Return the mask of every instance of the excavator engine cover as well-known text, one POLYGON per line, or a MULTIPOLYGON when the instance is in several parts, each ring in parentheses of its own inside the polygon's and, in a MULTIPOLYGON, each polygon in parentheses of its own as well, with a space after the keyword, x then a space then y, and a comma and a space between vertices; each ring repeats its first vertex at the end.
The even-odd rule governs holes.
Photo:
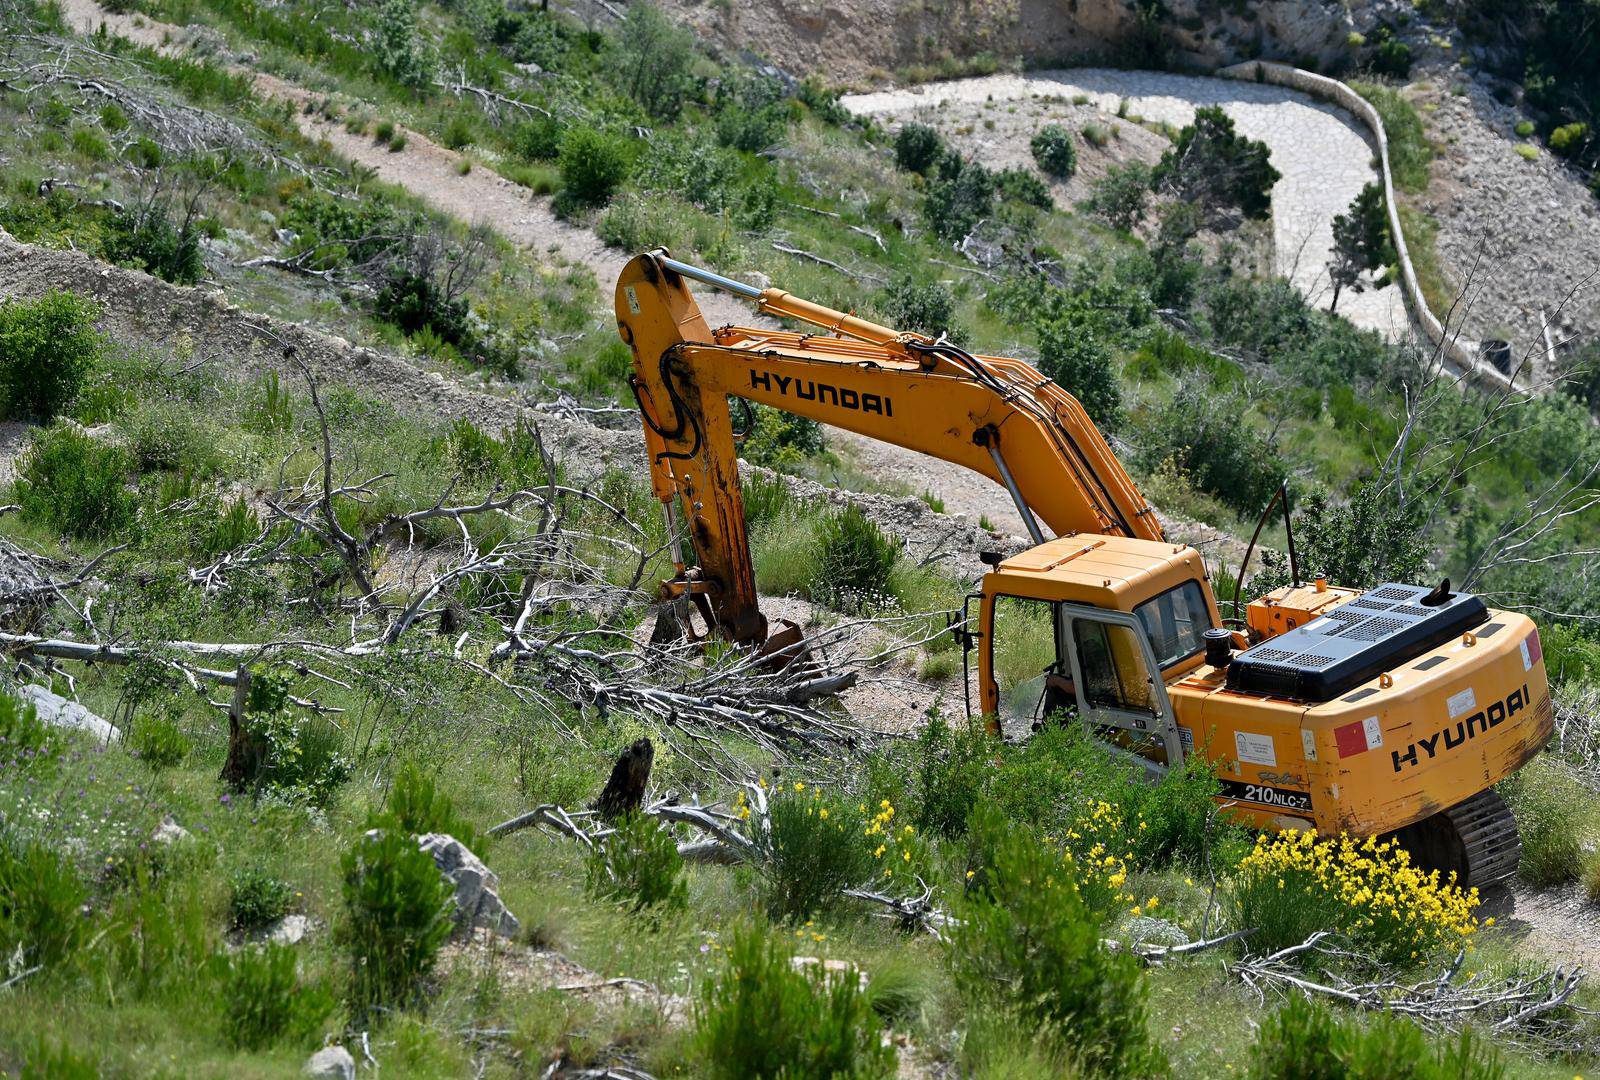
POLYGON ((1228 689, 1308 701, 1327 701, 1485 622, 1488 616, 1484 602, 1468 593, 1447 594, 1432 606, 1420 602, 1431 595, 1429 588, 1389 582, 1331 610, 1327 614, 1238 654, 1227 670, 1228 689))

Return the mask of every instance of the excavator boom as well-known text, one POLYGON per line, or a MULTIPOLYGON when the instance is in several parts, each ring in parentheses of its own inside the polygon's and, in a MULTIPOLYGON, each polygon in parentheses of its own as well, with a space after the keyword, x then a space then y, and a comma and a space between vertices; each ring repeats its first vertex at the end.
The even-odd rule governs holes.
POLYGON ((1008 489, 1035 543, 1047 539, 1039 522, 1058 535, 1086 532, 1161 541, 1163 535, 1155 515, 1077 400, 1024 361, 970 354, 948 343, 890 329, 771 289, 762 291, 678 262, 658 252, 638 256, 625 267, 615 293, 619 331, 635 355, 634 387, 643 414, 654 494, 669 508, 681 497, 699 576, 682 584, 705 595, 720 633, 738 642, 764 639, 746 533, 729 396, 757 402, 951 462, 987 476, 1008 489), (761 311, 811 324, 829 333, 708 326, 685 282, 692 277, 751 299, 761 311))

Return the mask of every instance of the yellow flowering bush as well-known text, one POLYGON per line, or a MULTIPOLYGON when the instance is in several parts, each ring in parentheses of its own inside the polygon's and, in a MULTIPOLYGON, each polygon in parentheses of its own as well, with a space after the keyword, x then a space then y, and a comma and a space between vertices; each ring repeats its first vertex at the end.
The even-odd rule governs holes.
POLYGON ((1362 840, 1344 835, 1322 838, 1313 831, 1260 835, 1252 851, 1239 862, 1231 884, 1238 926, 1258 928, 1248 943, 1253 952, 1268 952, 1301 942, 1317 929, 1342 933, 1356 948, 1387 964, 1409 968, 1437 953, 1468 947, 1479 925, 1474 913, 1479 904, 1477 889, 1463 890, 1434 871, 1424 871, 1412 863, 1409 852, 1392 841, 1362 840))
POLYGON ((1131 904, 1133 914, 1143 914, 1143 909, 1128 886, 1129 871, 1134 861, 1134 851, 1122 810, 1116 805, 1101 799, 1090 801, 1061 837, 1045 836, 1045 844, 1060 844, 1062 863, 1070 871, 1071 886, 1091 911, 1103 917, 1131 904))

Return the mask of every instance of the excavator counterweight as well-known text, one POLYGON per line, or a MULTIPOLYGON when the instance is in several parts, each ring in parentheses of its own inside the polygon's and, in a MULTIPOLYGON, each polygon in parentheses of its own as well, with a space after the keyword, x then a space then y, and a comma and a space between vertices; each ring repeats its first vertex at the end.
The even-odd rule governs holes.
POLYGON ((1538 752, 1552 736, 1551 703, 1537 630, 1526 616, 1491 609, 1470 595, 1391 582, 1369 591, 1298 582, 1250 603, 1248 624, 1224 627, 1203 561, 1192 548, 1167 542, 1152 509, 1077 400, 1024 361, 971 353, 943 339, 902 332, 771 289, 758 289, 652 251, 628 262, 615 290, 619 333, 634 355, 633 387, 642 416, 653 492, 692 548, 663 587, 664 599, 693 602, 712 633, 754 647, 767 639, 747 536, 730 399, 756 402, 913 450, 987 476, 1008 491, 1035 546, 992 566, 964 636, 979 708, 996 733, 1069 718, 1156 777, 1197 753, 1214 765, 1227 812, 1254 827, 1396 835, 1423 860, 1475 885, 1489 884, 1516 869, 1516 827, 1492 787, 1538 752), (690 280, 728 291, 798 328, 709 327, 687 286, 690 280), (1055 659, 1045 671, 1013 671, 996 656, 1034 654, 1034 649, 1007 650, 1008 637, 1051 638, 1055 659))

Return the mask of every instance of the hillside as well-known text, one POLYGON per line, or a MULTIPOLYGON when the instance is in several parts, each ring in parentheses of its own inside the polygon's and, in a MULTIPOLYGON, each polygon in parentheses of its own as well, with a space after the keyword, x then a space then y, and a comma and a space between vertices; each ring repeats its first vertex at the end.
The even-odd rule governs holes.
MULTIPOLYGON (((1600 441, 1591 412, 1597 210, 1578 156, 1501 154, 1524 113, 1456 59, 1486 31, 1372 4, 829 3, 551 6, 234 0, 0 1, 0 646, 0 1073, 30 1077, 211 1076, 1298 1076, 1316 1051, 1332 1076, 1573 1076, 1600 1062, 1588 968, 1600 959, 1595 533, 1600 441), (757 405, 739 450, 755 580, 766 616, 802 626, 815 660, 775 670, 746 648, 672 641, 655 588, 702 530, 674 534, 652 485, 613 284, 631 256, 659 246, 681 259, 990 356, 1021 358, 1074 393, 1153 506, 1173 554, 1192 544, 1221 611, 1289 580, 1283 520, 1257 521, 1282 482, 1292 494, 1299 567, 1353 588, 1442 578, 1536 624, 1517 672, 1549 671, 1557 736, 1497 786, 1522 835, 1517 876, 1477 893, 1421 872, 1393 844, 1249 829, 1267 819, 1220 812, 1247 751, 1190 729, 1186 763, 1153 782, 1067 714, 1038 715, 1057 624, 1001 602, 989 644, 969 635, 987 552, 1029 548, 1024 521, 1002 486, 936 459, 757 405), (1216 76, 1216 67, 1264 54, 1342 74, 1384 114, 1408 244, 1440 313, 1469 279, 1479 291, 1451 325, 1532 356, 1509 386, 1482 380, 1419 332, 1401 293, 1371 132, 1351 114, 1297 90, 1216 76), (977 719, 979 650, 993 646, 1002 739, 977 719), (1378 68, 1385 26, 1414 51, 1407 82, 1378 68)), ((731 296, 694 287, 709 324, 784 329, 731 296)))

